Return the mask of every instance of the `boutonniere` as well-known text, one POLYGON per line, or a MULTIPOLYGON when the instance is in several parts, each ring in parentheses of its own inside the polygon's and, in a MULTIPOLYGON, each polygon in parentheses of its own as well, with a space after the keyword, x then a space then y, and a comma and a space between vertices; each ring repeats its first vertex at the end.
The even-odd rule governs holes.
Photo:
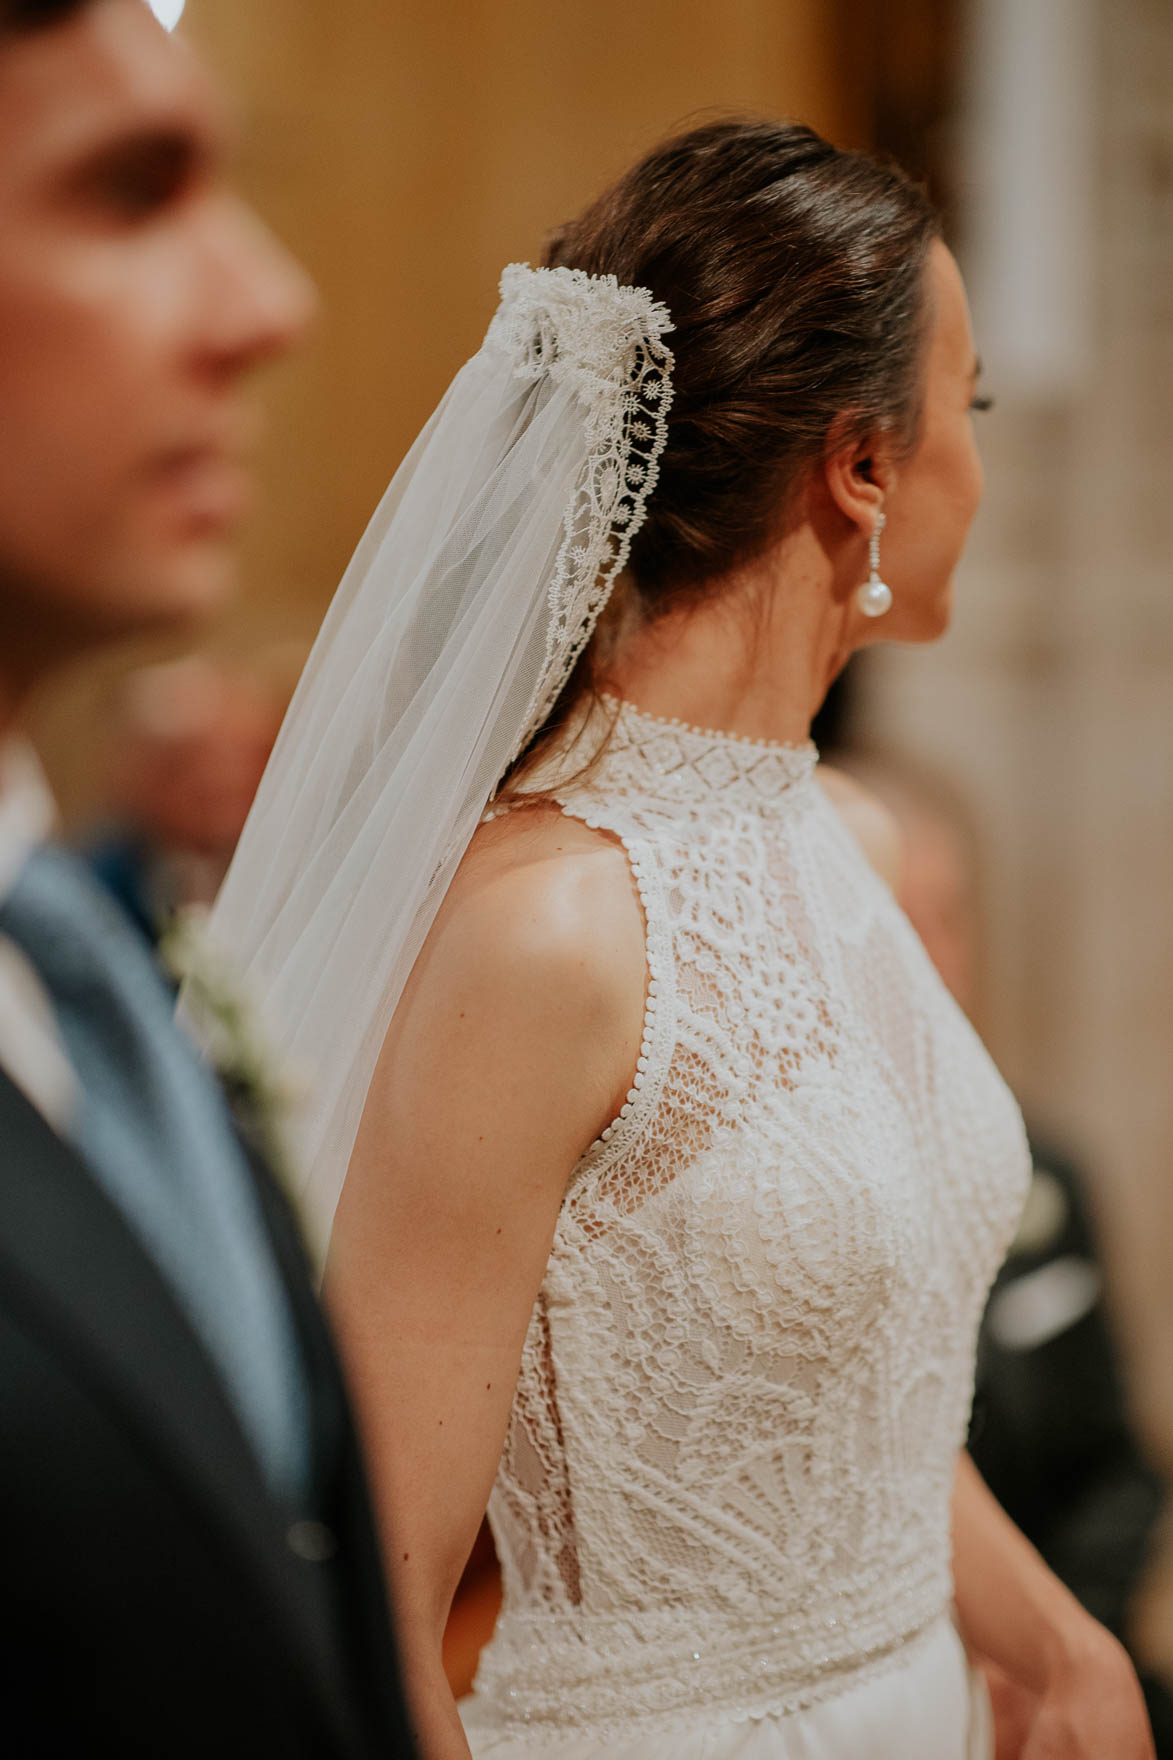
POLYGON ((265 1162, 296 1209, 299 1201, 294 1187, 293 1164, 288 1142, 290 1118, 304 1090, 284 1069, 266 1036, 257 1010, 229 963, 217 951, 206 932, 207 910, 188 906, 175 914, 159 942, 159 958, 181 992, 180 1016, 220 1081, 241 1134, 265 1162))

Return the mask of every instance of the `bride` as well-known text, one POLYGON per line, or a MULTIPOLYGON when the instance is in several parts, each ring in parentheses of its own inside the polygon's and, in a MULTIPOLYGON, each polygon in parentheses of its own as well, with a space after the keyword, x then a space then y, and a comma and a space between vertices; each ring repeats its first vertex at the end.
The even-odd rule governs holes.
POLYGON ((998 1687, 1000 1752, 1037 1760, 1147 1760, 1153 1749, 1124 1652, 1076 1604, 993 1503, 963 1453, 977 1320, 1024 1195, 1028 1163, 1017 1109, 867 857, 869 815, 820 784, 808 726, 829 683, 853 651, 878 639, 926 642, 947 625, 952 577, 981 489, 970 411, 982 407, 963 286, 925 197, 897 172, 788 124, 728 120, 669 140, 556 237, 545 270, 508 269, 495 321, 405 462, 354 559, 311 659, 213 923, 245 960, 283 1044, 318 1076, 305 1127, 309 1208, 369 1444, 421 1747, 428 1760, 556 1754, 566 1760, 959 1760, 994 1753, 985 1671, 998 1687), (458 1713, 440 1663, 447 1607, 487 1502, 504 1571, 504 1609, 471 1698, 458 1713))

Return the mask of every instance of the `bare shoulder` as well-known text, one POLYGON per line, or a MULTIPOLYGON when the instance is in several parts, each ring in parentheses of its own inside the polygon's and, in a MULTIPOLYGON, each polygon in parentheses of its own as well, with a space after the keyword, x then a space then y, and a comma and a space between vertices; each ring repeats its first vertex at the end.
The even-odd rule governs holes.
POLYGON ((853 777, 835 767, 820 764, 817 773, 821 786, 841 818, 860 844, 869 862, 894 890, 898 887, 903 863, 903 836, 896 816, 879 798, 853 777))
POLYGON ((364 1120, 365 1142, 380 1166, 390 1141, 432 1167, 432 1181, 460 1142, 458 1186, 466 1190, 469 1166, 482 1164, 492 1143, 503 1153, 501 1180, 516 1182, 518 1167, 549 1171, 549 1191, 560 1193, 569 1167, 619 1111, 631 1083, 642 1038, 646 989, 645 937, 638 895, 622 845, 550 810, 534 807, 481 827, 462 862, 413 969, 387 1036, 364 1120), (427 1100, 440 1090, 446 1099, 440 1112, 427 1100))
POLYGON ((555 806, 522 809, 479 828, 442 905, 405 994, 401 1020, 413 1036, 445 1040, 484 1059, 487 1039, 525 1065, 537 1080, 558 1084, 567 1072, 576 1071, 579 1084, 597 1094, 603 1112, 629 1084, 642 1035, 646 986, 645 932, 639 898, 626 855, 618 840, 562 815, 555 806))
POLYGON ((645 961, 643 920, 631 869, 619 839, 562 814, 555 806, 523 808, 480 827, 449 891, 437 922, 438 940, 449 940, 462 956, 484 964, 497 982, 512 969, 524 981, 574 978, 577 987, 598 996, 625 989, 633 978, 642 995, 645 961))

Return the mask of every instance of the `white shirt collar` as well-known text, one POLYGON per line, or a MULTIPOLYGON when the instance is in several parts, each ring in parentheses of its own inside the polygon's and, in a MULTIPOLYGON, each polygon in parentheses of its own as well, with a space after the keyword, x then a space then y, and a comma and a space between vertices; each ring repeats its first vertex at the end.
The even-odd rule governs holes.
POLYGON ((0 742, 0 900, 8 894, 31 851, 48 838, 56 822, 56 808, 44 772, 33 748, 26 740, 15 736, 0 742))

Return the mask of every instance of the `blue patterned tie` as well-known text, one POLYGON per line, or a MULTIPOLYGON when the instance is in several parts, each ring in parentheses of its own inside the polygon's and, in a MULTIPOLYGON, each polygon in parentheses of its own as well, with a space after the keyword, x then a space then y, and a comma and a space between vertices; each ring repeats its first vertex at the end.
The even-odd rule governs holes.
POLYGON ((47 988, 82 1093, 72 1139, 159 1267, 215 1364, 272 1488, 293 1506, 304 1505, 309 1487, 309 1434, 305 1390, 292 1321, 242 1150, 233 1131, 222 1094, 173 1020, 173 1001, 142 940, 82 864, 62 851, 45 848, 32 854, 0 909, 0 930, 24 951, 47 988))

